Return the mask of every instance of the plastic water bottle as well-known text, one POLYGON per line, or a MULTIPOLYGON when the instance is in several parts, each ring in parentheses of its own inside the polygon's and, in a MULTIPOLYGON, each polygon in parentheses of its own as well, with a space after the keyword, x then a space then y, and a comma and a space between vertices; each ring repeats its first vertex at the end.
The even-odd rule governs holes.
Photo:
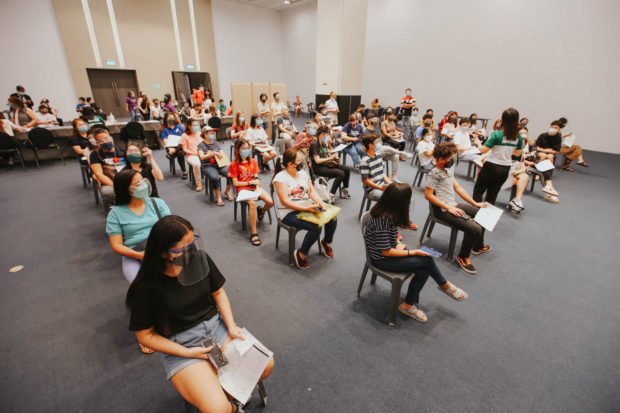
POLYGON ((115 124, 115 119, 113 114, 111 113, 110 113, 107 118, 106 124, 111 125, 115 124))

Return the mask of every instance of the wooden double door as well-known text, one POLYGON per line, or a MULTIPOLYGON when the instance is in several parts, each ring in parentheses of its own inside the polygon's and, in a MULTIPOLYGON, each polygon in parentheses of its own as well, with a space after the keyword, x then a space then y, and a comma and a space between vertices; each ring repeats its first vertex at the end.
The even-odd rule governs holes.
POLYGON ((108 69, 94 69, 88 68, 87 72, 95 102, 104 112, 114 114, 114 118, 128 118, 132 115, 126 109, 126 98, 131 90, 137 98, 139 91, 137 78, 135 70, 108 69))

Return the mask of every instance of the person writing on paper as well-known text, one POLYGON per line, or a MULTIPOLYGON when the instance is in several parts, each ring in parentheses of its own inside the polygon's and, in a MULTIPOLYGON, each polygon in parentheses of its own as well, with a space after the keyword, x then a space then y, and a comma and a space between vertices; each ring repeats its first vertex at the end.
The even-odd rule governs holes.
POLYGON ((255 246, 260 246, 261 242, 258 236, 256 224, 257 220, 261 223, 266 213, 273 205, 273 201, 270 195, 261 186, 261 182, 257 175, 260 171, 257 161, 251 157, 251 147, 245 139, 240 139, 235 142, 235 158, 231 163, 228 170, 228 177, 231 178, 233 185, 238 195, 242 191, 251 191, 258 194, 258 199, 247 199, 249 218, 251 230, 250 239, 251 244, 255 246), (265 206, 259 207, 257 206, 257 200, 262 200, 265 206))
POLYGON ((268 171, 270 171, 269 161, 277 156, 277 155, 273 148, 268 145, 268 137, 265 131, 262 127, 263 120, 257 114, 253 114, 250 121, 250 129, 247 130, 245 138, 254 149, 254 154, 262 157, 263 168, 268 171))
MULTIPOLYGON (((203 140, 197 147, 198 153, 201 163, 201 172, 209 181, 217 200, 217 206, 222 207, 224 206, 221 196, 220 181, 220 176, 228 177, 228 160, 220 143, 216 139, 216 130, 207 125, 203 128, 201 133, 203 140)), ((232 202, 234 200, 230 194, 231 188, 230 182, 227 180, 225 195, 228 200, 232 202)))
POLYGON ((518 124, 519 118, 519 114, 517 110, 513 108, 508 108, 502 113, 501 124, 501 129, 493 132, 483 146, 477 136, 474 140, 474 146, 483 154, 488 153, 486 161, 480 171, 476 180, 473 191, 473 199, 477 202, 481 202, 484 196, 485 201, 491 204, 495 204, 499 191, 509 175, 513 157, 520 158, 523 148, 523 138, 518 134, 519 128, 518 124))
POLYGON ((175 113, 167 112, 164 117, 164 126, 160 132, 160 136, 164 144, 164 148, 166 152, 166 157, 169 159, 176 159, 182 171, 182 179, 187 179, 188 175, 186 168, 185 155, 181 146, 167 146, 173 143, 168 141, 170 136, 174 136, 175 140, 179 141, 184 132, 184 127, 179 124, 178 115, 175 113))
MULTIPOLYGON (((582 149, 580 145, 575 145, 574 142, 575 139, 571 133, 562 134, 562 145, 560 151, 566 158, 562 170, 571 172, 575 171, 570 167, 571 162, 576 159, 578 160, 577 165, 584 167, 589 167, 589 165, 584 161, 583 156, 582 149)), ((567 123, 567 118, 562 117, 558 120, 560 129, 563 129, 567 123)))
MULTIPOLYGON (((162 218, 154 225, 148 238, 140 271, 127 292, 126 304, 130 312, 129 330, 134 331, 140 344, 163 354, 162 362, 167 376, 182 397, 203 412, 238 412, 240 407, 231 401, 220 385, 216 369, 209 360, 209 352, 213 349, 203 347, 202 343, 211 338, 224 350, 233 339, 244 340, 241 329, 235 322, 229 299, 223 287, 225 279, 210 256, 205 252, 198 235, 189 221, 175 215, 162 218)), ((259 382, 268 377, 275 365, 272 357, 261 375, 259 382)))
POLYGON ((240 111, 235 114, 231 131, 231 139, 234 141, 241 138, 245 138, 246 133, 247 129, 248 131, 249 125, 246 120, 244 111, 240 111))
POLYGON ((334 178, 331 188, 330 193, 334 196, 342 183, 342 197, 346 199, 351 199, 348 188, 350 175, 350 169, 346 166, 340 164, 338 153, 331 151, 331 137, 328 126, 320 126, 317 131, 318 140, 313 142, 310 147, 309 154, 311 160, 312 168, 314 174, 323 177, 327 179, 334 178))
POLYGON ((186 160, 192 169, 193 171, 195 182, 195 189, 197 192, 202 191, 203 187, 200 172, 201 174, 201 161, 198 155, 198 145, 202 142, 201 131, 201 127, 199 122, 197 119, 187 118, 185 125, 184 132, 181 137, 180 144, 181 147, 186 156, 186 160))
POLYGON ((348 146, 342 150, 351 157, 355 168, 358 168, 362 158, 365 154, 361 141, 363 130, 356 114, 351 114, 349 117, 349 121, 342 128, 341 138, 348 146))
POLYGON ((147 179, 149 181, 150 189, 150 196, 155 198, 159 197, 156 181, 163 181, 164 175, 153 157, 152 151, 146 146, 142 147, 135 143, 129 143, 126 148, 126 165, 125 169, 131 169, 140 173, 142 177, 147 179))
POLYGON ((419 309, 419 295, 430 275, 436 283, 440 290, 457 301, 461 301, 467 298, 468 294, 448 281, 442 274, 432 257, 428 253, 418 249, 410 249, 398 240, 398 228, 407 228, 410 221, 409 214, 412 190, 408 184, 400 183, 391 183, 376 204, 369 212, 370 216, 364 228, 364 238, 372 264, 382 270, 393 272, 402 272, 415 273, 410 282, 405 299, 398 308, 400 312, 422 323, 427 322, 427 317, 423 311, 419 309))
MULTIPOLYGON (((536 163, 542 162, 548 159, 553 165, 554 161, 554 156, 560 151, 562 143, 562 139, 560 131, 560 123, 557 121, 553 121, 550 125, 549 131, 540 135, 535 142, 536 156, 536 163)), ((559 194, 555 189, 552 182, 553 168, 543 172, 543 176, 545 183, 542 191, 546 193, 544 199, 555 204, 559 202, 559 194)))
POLYGON ((434 209, 435 216, 464 232, 461 249, 457 257, 457 261, 463 270, 470 274, 476 274, 476 270, 470 259, 470 253, 477 255, 490 251, 490 247, 484 244, 484 232, 482 226, 473 219, 480 208, 486 207, 485 203, 475 201, 456 181, 450 169, 453 164, 457 146, 451 142, 444 142, 435 146, 433 153, 435 160, 435 168, 430 171, 427 176, 425 191, 425 197, 434 209), (468 203, 456 203, 455 193, 459 196, 468 203))
MULTIPOLYGON (((303 211, 318 213, 325 209, 325 205, 311 183, 309 175, 304 171, 300 170, 303 162, 303 154, 294 149, 288 149, 283 154, 282 159, 277 160, 274 176, 272 181, 279 200, 277 207, 278 216, 284 224, 289 225, 307 232, 300 248, 294 251, 294 255, 296 266, 301 269, 309 268, 307 256, 312 245, 320 239, 321 229, 317 224, 297 218, 298 213, 303 211)), ((324 239, 320 240, 321 252, 325 257, 334 258, 332 243, 338 220, 334 217, 324 225, 325 231, 324 239)))

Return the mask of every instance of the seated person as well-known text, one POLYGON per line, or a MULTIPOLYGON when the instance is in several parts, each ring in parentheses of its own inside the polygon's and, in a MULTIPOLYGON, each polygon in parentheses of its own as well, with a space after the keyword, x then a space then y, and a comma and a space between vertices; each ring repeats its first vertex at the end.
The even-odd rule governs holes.
POLYGON ((128 143, 126 150, 126 160, 127 165, 124 169, 131 169, 139 172, 141 176, 149 181, 150 187, 150 197, 159 198, 156 181, 163 181, 164 177, 162 171, 156 163, 151 150, 146 146, 142 146, 136 143, 128 143))
POLYGON ((243 190, 254 191, 258 193, 258 199, 264 201, 264 206, 257 208, 257 200, 249 200, 245 201, 248 205, 248 211, 251 230, 250 241, 254 246, 260 246, 261 242, 257 232, 256 224, 257 220, 261 223, 265 214, 273 205, 273 200, 267 191, 261 187, 260 180, 257 175, 260 171, 257 161, 251 155, 251 147, 245 139, 241 138, 235 142, 234 160, 231 163, 228 170, 228 177, 231 179, 237 193, 243 190))
MULTIPOLYGON (((189 222, 181 217, 173 215, 163 218, 154 225, 147 243, 140 272, 127 293, 126 304, 130 311, 130 330, 134 331, 140 344, 163 354, 163 363, 167 376, 182 397, 203 412, 239 412, 240 407, 229 400, 218 379, 217 371, 208 359, 211 348, 201 347, 202 342, 212 338, 224 350, 233 339, 243 339, 242 330, 236 325, 228 296, 223 287, 225 279, 211 258, 197 242, 198 238, 189 222), (188 261, 202 263, 200 272, 186 264, 188 261), (202 259, 189 261, 188 257, 202 257, 202 259)), ((274 361, 272 357, 259 380, 265 379, 273 369, 274 361)))
POLYGON ((348 146, 342 150, 351 157, 355 168, 358 168, 362 158, 365 154, 361 141, 363 130, 356 114, 351 114, 349 117, 349 122, 342 127, 341 140, 348 145, 348 146))
POLYGON ((310 147, 309 154, 313 171, 315 175, 327 178, 334 178, 330 192, 334 197, 341 183, 343 184, 342 193, 342 198, 351 199, 348 188, 350 175, 350 169, 346 166, 340 164, 338 154, 334 152, 330 152, 331 146, 331 135, 327 126, 320 126, 317 131, 318 139, 313 142, 310 147))
POLYGON ((192 169, 195 181, 195 189, 197 192, 202 191, 203 187, 201 181, 201 161, 198 155, 198 146, 202 141, 200 121, 196 119, 187 118, 185 124, 184 131, 181 137, 179 144, 186 158, 186 160, 192 169))
POLYGON ((425 197, 432 205, 436 217, 442 220, 464 232, 461 249, 457 257, 457 261, 463 270, 470 274, 476 274, 476 270, 470 259, 470 254, 478 255, 490 251, 490 247, 484 244, 484 229, 473 219, 480 208, 486 207, 486 203, 474 201, 470 195, 459 185, 450 171, 456 152, 456 145, 451 142, 444 142, 435 146, 433 154, 435 161, 435 168, 430 171, 427 176, 425 191, 425 197), (455 192, 468 203, 456 203, 455 192))
POLYGON ((432 131, 432 115, 431 115, 427 113, 422 118, 422 125, 418 126, 415 130, 414 137, 416 142, 420 142, 421 139, 422 141, 423 135, 423 131, 426 127, 426 129, 431 129, 432 131))
POLYGON ((199 119, 203 118, 205 114, 203 109, 201 103, 196 102, 193 107, 190 111, 190 117, 195 119, 199 119))
POLYGON ((164 112, 160 104, 159 99, 155 98, 154 98, 151 105, 150 109, 151 115, 151 119, 155 120, 159 120, 163 119, 164 115, 164 112))
POLYGON ((386 111, 385 118, 381 124, 381 131, 383 135, 383 142, 396 149, 402 152, 405 148, 406 143, 403 138, 403 133, 401 129, 396 126, 396 117, 394 113, 393 108, 388 107, 386 111))
POLYGON ((93 177, 99 183, 102 196, 102 201, 104 209, 107 213, 114 205, 115 199, 113 183, 113 179, 116 174, 126 166, 124 157, 125 153, 121 149, 115 148, 114 142, 107 129, 101 128, 95 128, 92 133, 98 148, 89 153, 89 161, 93 177))
POLYGON ((514 186, 516 187, 515 196, 506 207, 512 212, 519 213, 524 209, 522 198, 527 186, 529 179, 529 175, 527 172, 527 166, 534 167, 536 163, 532 161, 530 153, 528 149, 529 147, 528 129, 525 127, 521 127, 518 134, 524 139, 523 151, 519 159, 513 158, 509 175, 503 188, 506 188, 514 186))
POLYGON ((268 171, 270 171, 269 161, 277 156, 275 151, 268 143, 268 136, 262 126, 262 119, 257 114, 253 114, 250 121, 250 129, 247 130, 245 138, 252 147, 254 155, 260 155, 262 158, 263 168, 268 171))
POLYGON ((113 251, 123 257, 122 264, 123 274, 127 281, 131 284, 138 274, 144 254, 147 239, 152 227, 161 217, 170 215, 170 211, 166 203, 158 198, 150 198, 151 189, 149 180, 133 169, 125 169, 117 174, 114 179, 114 188, 116 200, 116 205, 107 216, 106 225, 106 230, 113 251))
POLYGON ((411 278, 405 299, 399 308, 400 312, 422 323, 427 322, 427 317, 423 311, 418 308, 420 292, 424 286, 429 276, 438 284, 440 291, 459 301, 466 299, 468 294, 452 284, 443 276, 432 257, 427 253, 418 249, 411 250, 398 240, 398 227, 407 228, 409 224, 409 212, 412 193, 412 189, 408 184, 400 183, 391 183, 370 212, 370 216, 364 228, 364 237, 372 264, 380 269, 392 272, 415 272, 415 276, 411 278))
POLYGON ((460 129, 455 132, 453 136, 453 141, 456 146, 459 159, 463 161, 474 161, 478 167, 482 167, 480 151, 472 146, 470 135, 470 129, 471 123, 469 118, 461 118, 459 125, 460 129))
POLYGON ((314 117, 315 123, 319 126, 325 125, 330 127, 331 123, 331 118, 332 117, 328 116, 327 109, 324 103, 321 103, 318 107, 316 113, 315 111, 314 117))
MULTIPOLYGON (((209 180, 214 193, 217 199, 217 205, 223 208, 224 204, 221 197, 220 182, 220 176, 228 177, 228 165, 219 167, 218 162, 227 158, 220 143, 216 141, 216 130, 207 125, 202 130, 202 136, 203 140, 198 146, 198 156, 201 161, 201 170, 203 175, 209 180)), ((225 191, 225 196, 231 203, 233 199, 230 193, 231 187, 229 180, 227 178, 227 183, 225 191)))
POLYGON ((297 150, 303 154, 304 159, 303 161, 304 169, 307 169, 307 163, 310 145, 316 140, 316 136, 318 127, 317 124, 310 120, 307 122, 303 132, 298 134, 295 139, 293 146, 293 148, 297 150))
POLYGON ((234 141, 241 138, 245 139, 246 131, 248 130, 249 126, 245 118, 245 113, 242 111, 240 111, 235 114, 231 131, 231 139, 234 141))
MULTIPOLYGON (((570 167, 571 162, 576 159, 578 160, 577 165, 584 167, 590 167, 584 160, 581 146, 573 144, 569 145, 566 142, 566 138, 572 135, 571 132, 567 134, 562 134, 562 145, 560 151, 565 157, 565 161, 563 167, 562 165, 562 170, 571 172, 575 171, 570 167)), ((567 122, 566 118, 563 117, 558 120, 560 128, 562 129, 566 126, 567 122)))
MULTIPOLYGON (((303 154, 294 149, 289 149, 284 152, 282 159, 278 159, 272 183, 278 196, 277 214, 284 224, 307 231, 300 248, 294 251, 294 255, 296 266, 301 269, 309 268, 307 256, 312 245, 319 240, 322 228, 316 224, 298 218, 298 213, 304 211, 318 213, 326 207, 311 183, 309 175, 304 171, 300 170, 303 160, 303 154)), ((337 225, 337 219, 335 217, 324 225, 326 235, 320 241, 321 251, 326 257, 333 258, 334 254, 331 245, 337 225)))
POLYGON ((434 135, 432 130, 428 128, 423 128, 422 135, 422 140, 418 143, 416 147, 416 151, 418 152, 419 166, 424 171, 428 172, 434 168, 433 159, 433 152, 435 145, 433 141, 434 135))
POLYGON ((372 131, 364 134, 362 140, 362 144, 365 151, 365 155, 362 159, 360 165, 360 172, 365 189, 370 197, 377 198, 382 197, 383 191, 393 182, 387 176, 384 171, 383 164, 383 159, 380 153, 382 147, 381 136, 376 132, 372 131))
POLYGON ((50 113, 47 105, 41 104, 38 108, 38 112, 36 112, 37 119, 37 126, 40 127, 45 127, 45 128, 53 126, 59 125, 58 120, 50 113))
MULTIPOLYGON (((400 159, 410 159, 414 156, 412 154, 407 152, 401 151, 388 145, 382 145, 379 153, 385 160, 391 161, 392 169, 391 180, 396 182, 400 182, 397 178, 397 174, 399 167, 399 163, 400 159)), ((381 134, 381 131, 378 131, 376 126, 378 122, 378 117, 371 117, 369 120, 369 124, 368 128, 364 131, 364 135, 368 133, 375 132, 381 134)))
POLYGON ((223 99, 219 99, 217 109, 217 111, 220 117, 225 116, 227 109, 227 107, 223 99))
POLYGON ((176 159, 182 171, 182 179, 187 179, 188 175, 186 168, 185 155, 181 146, 167 146, 169 135, 173 135, 180 139, 184 132, 184 126, 179 124, 178 115, 168 111, 164 116, 164 125, 160 133, 160 137, 164 145, 167 159, 177 158, 176 159))
POLYGON ((94 124, 98 124, 105 125, 105 120, 99 115, 95 114, 94 109, 90 106, 84 106, 86 107, 82 108, 81 114, 81 118, 90 125, 94 124))
MULTIPOLYGON (((535 143, 536 157, 532 159, 537 163, 548 160, 553 164, 554 162, 554 156, 561 150, 562 139, 560 131, 560 125, 558 121, 553 121, 547 133, 540 134, 535 143)), ((545 200, 554 203, 559 203, 558 193, 553 186, 552 179, 553 169, 551 169, 542 173, 545 180, 545 185, 542 190, 546 193, 545 200)))
POLYGON ((291 148, 293 139, 298 133, 290 118, 288 109, 285 105, 282 108, 281 116, 278 116, 276 120, 276 124, 278 128, 278 138, 275 142, 275 148, 278 153, 281 153, 285 150, 291 148))
POLYGON ((412 115, 410 119, 410 124, 412 132, 413 131, 415 131, 418 127, 423 125, 423 116, 419 113, 419 109, 415 106, 412 110, 412 115))
POLYGON ((88 164, 87 159, 90 153, 88 135, 89 128, 88 124, 81 119, 77 118, 72 121, 73 127, 73 135, 70 142, 73 150, 77 154, 81 164, 88 164), (84 157, 86 159, 81 159, 84 157))
POLYGON ((445 137, 449 142, 453 139, 457 131, 458 131, 457 126, 458 115, 453 111, 448 117, 446 121, 441 129, 441 135, 445 137))
POLYGON ((299 117, 303 116, 303 107, 302 102, 299 97, 300 96, 296 96, 296 100, 293 102, 295 114, 295 117, 299 117))

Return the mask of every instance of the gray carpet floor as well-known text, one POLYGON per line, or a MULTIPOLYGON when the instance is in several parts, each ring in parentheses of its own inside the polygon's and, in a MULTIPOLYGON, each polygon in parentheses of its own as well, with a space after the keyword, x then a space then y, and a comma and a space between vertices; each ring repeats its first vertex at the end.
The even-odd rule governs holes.
MULTIPOLYGON (((255 394, 247 410, 278 412, 377 412, 400 411, 431 412, 617 412, 620 405, 620 284, 617 260, 620 225, 618 221, 620 156, 586 151, 589 170, 576 166, 573 173, 556 171, 554 183, 561 196, 559 205, 545 202, 539 185, 524 198, 526 208, 519 216, 505 213, 494 232, 486 234, 493 251, 473 259, 479 274, 472 277, 441 257, 437 262, 444 275, 471 294, 465 302, 457 302, 440 293, 431 279, 422 292, 421 305, 430 319, 425 326, 399 314, 396 328, 386 325, 390 285, 380 278, 373 287, 366 283, 359 299, 355 293, 365 259, 357 217, 361 199, 360 176, 352 173, 352 200, 338 200, 341 207, 334 246, 336 258, 330 261, 311 250, 309 270, 299 271, 287 265, 286 232, 279 250, 274 248, 276 225, 259 225, 263 246, 252 247, 239 222, 233 222, 231 203, 222 208, 209 204, 205 194, 191 191, 188 182, 168 175, 168 165, 160 150, 155 155, 167 178, 159 186, 160 195, 175 213, 187 218, 201 230, 208 251, 227 278, 227 289, 238 324, 249 329, 275 352, 276 368, 266 383, 270 406, 262 410, 255 394)), ((82 189, 77 161, 46 161, 40 169, 0 168, 2 292, 0 302, 0 411, 5 412, 77 411, 100 412, 183 412, 183 402, 165 376, 159 355, 141 355, 129 325, 124 303, 127 284, 121 273, 120 258, 111 251, 105 232, 103 211, 94 206, 92 192, 82 189), (15 264, 25 266, 19 273, 7 272, 15 264)), ((421 189, 417 189, 412 219, 421 227, 429 210, 421 189)), ((440 251, 447 252, 449 229, 438 226, 427 244, 440 251)), ((457 166, 456 177, 470 193, 474 183, 465 179, 466 165, 457 166)), ((419 232, 403 231, 404 242, 417 246, 419 232)), ((410 182, 416 169, 402 165, 399 176, 410 182)), ((497 202, 503 206, 510 198, 505 190, 497 202)))

